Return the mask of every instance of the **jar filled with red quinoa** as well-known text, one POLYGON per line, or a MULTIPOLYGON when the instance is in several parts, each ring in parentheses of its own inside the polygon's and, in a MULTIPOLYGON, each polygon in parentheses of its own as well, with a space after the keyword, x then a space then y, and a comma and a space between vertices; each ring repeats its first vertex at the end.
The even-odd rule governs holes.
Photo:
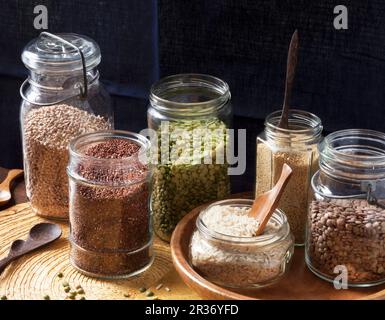
POLYGON ((79 270, 87 275, 102 278, 126 278, 139 274, 148 268, 153 261, 151 220, 149 206, 149 184, 151 171, 147 164, 146 158, 150 143, 146 138, 138 134, 121 131, 101 131, 80 136, 72 141, 70 145, 70 159, 67 171, 69 176, 70 198, 69 204, 70 222, 71 229, 70 234, 71 249, 70 256, 71 263, 79 270))

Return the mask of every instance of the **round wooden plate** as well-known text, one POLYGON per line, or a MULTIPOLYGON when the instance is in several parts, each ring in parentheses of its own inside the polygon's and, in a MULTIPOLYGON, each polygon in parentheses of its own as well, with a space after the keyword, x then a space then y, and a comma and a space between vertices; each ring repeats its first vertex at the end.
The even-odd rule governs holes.
MULTIPOLYGON (((282 280, 271 286, 259 289, 249 290, 241 290, 237 291, 216 285, 206 280, 193 269, 189 262, 188 256, 190 239, 195 228, 196 219, 199 214, 208 204, 195 209, 183 218, 177 226, 173 234, 171 241, 171 252, 174 265, 182 279, 189 287, 197 292, 202 298, 209 299, 274 299, 278 300, 287 299, 330 299, 334 300, 361 299, 385 299, 385 285, 377 286, 369 288, 355 288, 336 290, 333 285, 317 277, 306 267, 304 260, 304 248, 296 248, 290 270, 282 280)), ((236 195, 235 198, 245 198, 247 195, 236 195)))

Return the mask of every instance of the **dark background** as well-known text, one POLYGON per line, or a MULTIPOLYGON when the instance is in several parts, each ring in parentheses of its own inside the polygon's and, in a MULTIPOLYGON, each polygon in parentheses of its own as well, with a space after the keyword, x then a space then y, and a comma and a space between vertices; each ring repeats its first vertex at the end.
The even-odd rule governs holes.
POLYGON ((232 92, 236 128, 246 128, 248 141, 247 153, 248 163, 247 173, 241 177, 233 177, 233 191, 252 190, 254 177, 255 137, 263 128, 263 120, 267 114, 280 107, 283 97, 287 50, 292 32, 297 28, 300 36, 300 52, 292 105, 316 113, 323 121, 326 132, 347 128, 367 128, 384 131, 385 106, 385 3, 381 0, 338 1, 323 0, 97 0, 0 0, 0 167, 22 167, 22 158, 18 118, 20 101, 19 86, 28 74, 19 57, 25 44, 41 32, 33 28, 33 7, 42 3, 48 7, 50 32, 73 32, 90 36, 101 46, 102 55, 100 69, 102 80, 113 96, 117 128, 138 131, 146 126, 147 97, 151 84, 160 77, 181 72, 194 72, 212 74, 228 82, 232 92), (333 26, 333 8, 339 4, 347 5, 349 12, 349 30, 335 30, 333 26))

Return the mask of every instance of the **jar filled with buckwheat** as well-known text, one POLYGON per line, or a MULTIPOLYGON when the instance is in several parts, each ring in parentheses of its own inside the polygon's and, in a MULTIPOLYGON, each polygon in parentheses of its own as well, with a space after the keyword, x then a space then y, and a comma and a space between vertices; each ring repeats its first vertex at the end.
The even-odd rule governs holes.
POLYGON ((100 48, 91 38, 75 34, 62 34, 58 35, 42 32, 39 37, 27 44, 22 53, 22 61, 30 71, 28 79, 23 83, 20 91, 23 99, 21 105, 20 117, 22 133, 25 177, 27 194, 34 212, 39 215, 47 218, 62 219, 68 219, 68 178, 66 172, 68 160, 68 147, 70 140, 85 133, 113 128, 113 117, 110 97, 99 81, 99 73, 97 67, 101 60, 100 48))
POLYGON ((319 147, 320 155, 320 170, 313 176, 312 185, 314 196, 309 208, 307 237, 306 242, 306 262, 311 271, 323 279, 333 282, 337 276, 351 287, 358 286, 370 286, 385 283, 385 137, 384 133, 368 130, 340 130, 339 131, 328 135, 319 147))

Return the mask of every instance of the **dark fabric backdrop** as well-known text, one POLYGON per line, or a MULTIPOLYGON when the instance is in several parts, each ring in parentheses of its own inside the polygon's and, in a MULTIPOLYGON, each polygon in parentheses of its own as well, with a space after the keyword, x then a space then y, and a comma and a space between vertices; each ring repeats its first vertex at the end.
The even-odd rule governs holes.
POLYGON ((86 35, 92 38, 99 44, 102 54, 102 62, 99 68, 102 80, 113 97, 116 119, 116 127, 127 130, 138 131, 146 126, 146 114, 148 90, 152 83, 159 78, 158 55, 158 35, 157 4, 156 0, 108 0, 93 1, 89 0, 0 0, 0 27, 2 31, 0 35, 0 144, 2 151, 0 155, 0 166, 9 167, 22 167, 22 158, 18 117, 20 104, 19 87, 27 75, 27 71, 21 61, 20 56, 24 46, 32 39, 38 36, 41 30, 34 30, 33 25, 33 8, 37 5, 42 4, 48 6, 49 32, 73 32, 86 35))
POLYGON ((330 0, 148 0, 65 0, 0 0, 0 94, 0 166, 11 167, 20 167, 22 163, 18 116, 20 99, 18 89, 27 72, 20 60, 21 51, 25 44, 40 32, 33 28, 33 6, 40 4, 47 5, 49 13, 49 32, 74 32, 87 35, 96 40, 102 49, 102 61, 100 68, 102 79, 113 96, 117 128, 137 131, 146 126, 147 95, 151 84, 161 76, 183 72, 197 72, 215 75, 227 81, 231 87, 236 128, 247 128, 247 138, 248 166, 246 175, 233 178, 233 191, 251 190, 253 186, 254 169, 255 137, 263 128, 263 118, 272 111, 280 107, 283 95, 287 47, 293 30, 298 27, 301 42, 297 74, 293 96, 293 105, 314 112, 322 118, 326 131, 355 127, 368 128, 384 131, 385 102, 385 3, 381 0, 334 1, 330 0), (349 29, 336 31, 333 26, 333 7, 338 4, 345 4, 349 10, 349 29))
POLYGON ((356 127, 383 130, 385 113, 385 2, 380 0, 340 1, 324 0, 320 1, 298 0, 205 0, 183 1, 160 0, 160 70, 162 75, 190 71, 214 74, 228 82, 232 91, 235 114, 255 118, 263 118, 273 110, 280 108, 283 98, 287 51, 291 36, 295 29, 299 29, 300 49, 297 73, 293 95, 293 105, 313 112, 320 116, 328 130, 356 127), (333 8, 338 4, 344 4, 348 7, 349 17, 349 30, 335 30, 333 26, 333 8))

